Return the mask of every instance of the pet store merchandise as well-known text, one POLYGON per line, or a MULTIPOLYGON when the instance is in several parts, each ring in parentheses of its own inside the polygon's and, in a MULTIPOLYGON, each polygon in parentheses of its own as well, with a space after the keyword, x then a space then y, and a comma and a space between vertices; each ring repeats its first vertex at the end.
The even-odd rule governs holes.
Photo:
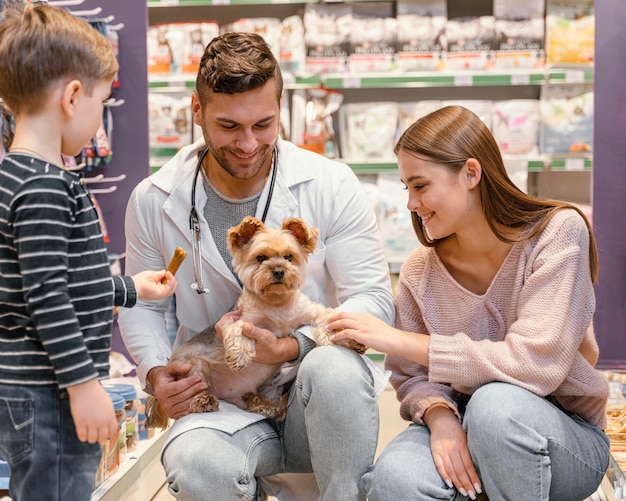
MULTIPOLYGON (((620 0, 591 1, 417 0, 320 2, 307 0, 261 3, 255 0, 150 0, 131 2, 120 0, 49 0, 71 10, 108 21, 119 49, 120 75, 105 119, 111 126, 86 156, 83 168, 106 231, 112 267, 124 267, 124 207, 133 187, 177 150, 199 136, 189 106, 200 51, 207 41, 224 29, 264 32, 280 58, 286 82, 280 133, 298 144, 348 162, 361 178, 378 215, 392 273, 396 273, 406 254, 416 245, 392 149, 400 131, 417 118, 445 104, 463 104, 477 113, 491 128, 503 152, 512 177, 521 188, 536 194, 570 200, 584 207, 592 217, 601 254, 596 319, 602 370, 606 370, 612 391, 608 412, 613 458, 601 489, 586 501, 626 499, 626 402, 623 389, 626 358, 626 335, 626 234, 620 226, 626 215, 626 181, 623 100, 626 69, 620 63, 626 36, 622 28, 626 15, 620 0)), ((122 386, 110 394, 119 416, 120 436, 106 444, 92 501, 171 500, 159 458, 168 431, 144 428, 146 396, 135 378, 118 374, 105 384, 122 386)), ((8 468, 0 457, 0 499, 8 494, 8 468)), ((11 137, 10 112, 2 109, 2 137, 11 137)), ((126 351, 116 331, 113 348, 123 359, 126 351)))

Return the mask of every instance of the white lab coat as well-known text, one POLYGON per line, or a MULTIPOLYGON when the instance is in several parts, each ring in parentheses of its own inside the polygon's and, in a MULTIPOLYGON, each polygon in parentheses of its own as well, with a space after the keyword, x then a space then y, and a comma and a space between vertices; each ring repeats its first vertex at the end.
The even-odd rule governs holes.
MULTIPOLYGON (((341 310, 370 313, 393 325, 395 314, 388 267, 383 247, 379 238, 375 214, 359 180, 348 166, 302 149, 289 142, 279 139, 276 182, 266 221, 267 226, 279 227, 287 217, 300 217, 308 224, 319 229, 317 248, 309 257, 306 282, 302 291, 313 300, 341 310)), ((141 182, 131 194, 126 213, 126 274, 132 275, 146 269, 164 269, 179 245, 189 253, 177 273, 176 314, 179 324, 175 347, 215 323, 232 308, 241 292, 241 288, 220 255, 203 214, 207 198, 201 178, 196 181, 196 205, 200 224, 204 283, 210 292, 201 296, 190 287, 194 279, 189 213, 191 205, 191 189, 199 152, 204 148, 204 140, 184 148, 157 172, 141 182)), ((146 374, 152 367, 166 364, 172 351, 164 319, 169 300, 158 302, 139 301, 132 309, 120 309, 119 322, 125 344, 138 366, 137 373, 142 385, 146 386, 146 374)), ((261 218, 271 183, 267 182, 258 204, 256 217, 261 218)), ((219 420, 219 412, 207 414, 207 421, 219 420)))

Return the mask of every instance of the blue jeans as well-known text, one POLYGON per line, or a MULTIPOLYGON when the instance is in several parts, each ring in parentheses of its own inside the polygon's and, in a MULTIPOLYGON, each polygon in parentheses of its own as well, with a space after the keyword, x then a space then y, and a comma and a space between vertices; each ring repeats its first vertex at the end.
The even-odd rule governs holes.
MULTIPOLYGON (((596 491, 608 466, 609 458, 609 439, 603 432, 575 415, 568 414, 549 401, 517 386, 503 383, 490 383, 477 390, 470 399, 463 416, 463 427, 467 433, 468 445, 474 464, 481 478, 482 488, 491 501, 545 501, 582 501, 596 491)), ((428 427, 412 423, 390 443, 364 477, 363 482, 369 501, 426 500, 466 500, 470 499, 445 484, 435 467, 430 448, 430 433, 428 427)))
POLYGON ((101 455, 101 445, 79 442, 70 411, 68 393, 53 387, 42 387, 16 386, 0 384, 0 453, 7 461, 11 472, 9 490, 13 501, 89 501, 94 489, 95 478, 101 455))
MULTIPOLYGON (((329 346, 315 348, 304 358, 290 392, 286 420, 278 426, 265 419, 230 435, 223 432, 205 428, 189 431, 175 438, 165 449, 162 456, 170 492, 180 501, 202 501, 209 498, 215 501, 239 499, 252 500, 258 497, 258 478, 285 472, 296 473, 314 472, 319 487, 321 500, 330 501, 365 500, 364 493, 359 493, 359 480, 373 461, 377 443, 379 419, 372 375, 360 356, 346 348, 329 346)), ((281 494, 272 492, 276 496, 281 500, 281 494)))

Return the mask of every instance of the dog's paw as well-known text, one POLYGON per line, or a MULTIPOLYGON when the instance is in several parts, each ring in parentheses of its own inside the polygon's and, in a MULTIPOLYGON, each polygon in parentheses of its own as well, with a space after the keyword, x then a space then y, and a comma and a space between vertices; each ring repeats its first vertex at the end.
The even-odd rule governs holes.
POLYGON ((239 372, 248 366, 252 361, 256 354, 255 341, 243 335, 241 327, 243 322, 237 322, 228 327, 224 333, 224 338, 225 360, 232 371, 239 372))
POLYGON ((368 350, 368 347, 354 340, 350 339, 343 339, 337 341, 333 343, 339 346, 343 346, 356 352, 362 355, 368 350))
POLYGON ((257 393, 250 392, 243 395, 242 398, 246 406, 246 411, 257 413, 265 417, 274 419, 278 421, 284 420, 286 416, 288 399, 288 394, 284 394, 273 400, 257 393))
POLYGON ((219 407, 219 402, 215 396, 211 394, 207 391, 199 394, 195 396, 192 400, 190 404, 190 409, 193 413, 210 412, 217 410, 219 407))
POLYGON ((327 346, 333 344, 330 338, 332 334, 332 332, 328 330, 327 326, 324 324, 318 324, 313 327, 312 332, 312 336, 317 346, 327 346))

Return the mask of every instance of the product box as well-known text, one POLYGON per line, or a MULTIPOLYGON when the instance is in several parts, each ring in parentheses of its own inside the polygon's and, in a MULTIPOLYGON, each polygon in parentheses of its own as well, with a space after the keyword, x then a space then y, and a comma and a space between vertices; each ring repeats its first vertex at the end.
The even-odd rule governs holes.
POLYGON ((546 26, 546 50, 548 63, 560 65, 567 64, 590 64, 594 62, 595 40, 595 18, 593 8, 593 1, 587 0, 551 0, 547 3, 545 20, 546 26))
POLYGON ((9 484, 10 472, 8 464, 0 455, 0 494, 2 494, 2 491, 7 490, 8 492, 9 484))
POLYGON ((422 2, 414 2, 410 0, 398 0, 397 5, 397 20, 396 63, 398 70, 407 72, 414 71, 443 70, 446 65, 446 56, 447 44, 446 39, 447 5, 446 0, 429 0, 422 2))
POLYGON ((304 15, 306 55, 306 71, 310 74, 317 74, 327 72, 346 72, 348 68, 348 60, 350 49, 350 37, 352 29, 352 6, 348 4, 306 4, 304 15))
POLYGON ((448 19, 446 26, 446 34, 448 50, 446 64, 447 68, 453 70, 486 70, 493 69, 495 64, 495 16, 468 16, 448 19))
POLYGON ((389 2, 354 3, 352 14, 352 28, 350 38, 349 68, 352 73, 375 72, 387 72, 393 70, 396 39, 397 20, 393 15, 393 4, 389 2))
POLYGON ((495 64, 496 68, 503 69, 521 68, 526 69, 543 67, 545 63, 544 38, 545 31, 544 14, 544 0, 494 0, 494 9, 496 40, 495 64))
POLYGON ((561 154, 592 153, 593 147, 594 97, 592 85, 552 85, 544 90, 540 101, 541 119, 541 152, 548 154, 561 154))

